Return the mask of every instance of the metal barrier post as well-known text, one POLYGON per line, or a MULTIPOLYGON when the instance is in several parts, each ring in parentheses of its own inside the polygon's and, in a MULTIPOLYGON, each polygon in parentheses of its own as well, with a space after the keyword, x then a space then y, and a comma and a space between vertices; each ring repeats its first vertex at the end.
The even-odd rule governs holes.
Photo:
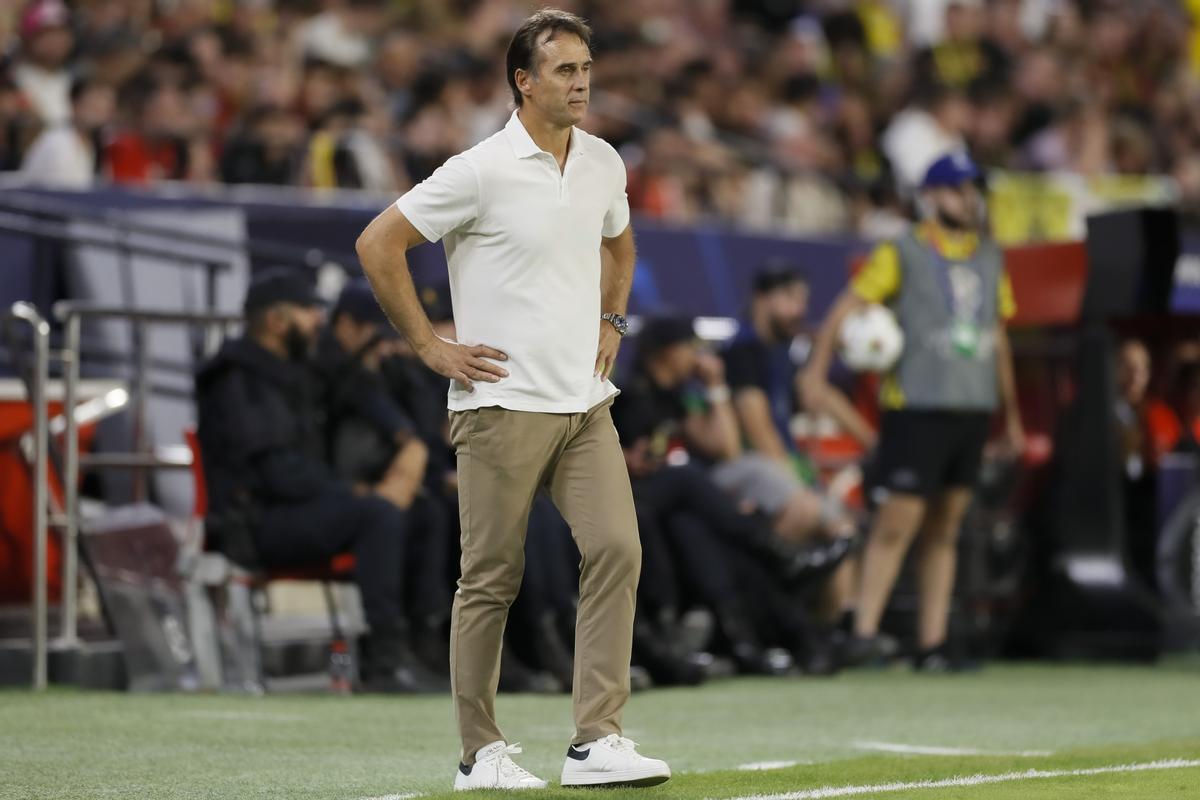
POLYGON ((80 378, 80 354, 81 320, 78 314, 70 314, 66 321, 66 341, 62 359, 64 363, 64 384, 65 454, 64 481, 65 517, 62 583, 63 587, 61 640, 64 645, 70 647, 78 644, 78 578, 79 482, 80 470, 78 428, 75 412, 78 401, 78 385, 80 378))
POLYGON ((11 317, 27 322, 33 330, 34 364, 30 399, 34 418, 33 500, 34 540, 35 548, 33 574, 33 688, 39 691, 46 688, 48 677, 48 601, 47 578, 48 514, 48 416, 46 402, 46 390, 49 356, 49 326, 32 304, 18 301, 11 308, 11 317))

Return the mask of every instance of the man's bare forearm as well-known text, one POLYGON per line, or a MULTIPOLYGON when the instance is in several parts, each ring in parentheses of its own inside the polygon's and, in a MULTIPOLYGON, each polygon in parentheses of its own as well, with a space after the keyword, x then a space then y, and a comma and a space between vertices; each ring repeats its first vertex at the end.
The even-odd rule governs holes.
POLYGON ((602 240, 601 255, 601 281, 602 313, 610 313, 625 314, 633 278, 636 259, 636 253, 632 231, 632 227, 627 227, 623 233, 615 238, 602 240))
POLYGON ((431 324, 418 296, 410 271, 406 253, 410 245, 402 230, 398 230, 396 225, 383 220, 383 213, 361 234, 356 247, 361 263, 378 301, 393 325, 418 353, 436 338, 431 324))

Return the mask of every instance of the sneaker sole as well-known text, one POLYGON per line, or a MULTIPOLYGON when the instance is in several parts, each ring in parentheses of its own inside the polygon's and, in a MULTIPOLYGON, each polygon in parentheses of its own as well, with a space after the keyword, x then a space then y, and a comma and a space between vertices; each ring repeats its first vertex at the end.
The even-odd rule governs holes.
POLYGON ((538 790, 548 788, 548 783, 543 782, 542 785, 536 786, 524 785, 526 786, 462 786, 454 785, 454 792, 492 791, 517 791, 538 790))
POLYGON ((671 777, 670 773, 665 775, 659 773, 650 775, 635 773, 605 772, 573 776, 569 778, 565 777, 560 781, 563 788, 584 787, 643 788, 655 786, 667 782, 671 777))

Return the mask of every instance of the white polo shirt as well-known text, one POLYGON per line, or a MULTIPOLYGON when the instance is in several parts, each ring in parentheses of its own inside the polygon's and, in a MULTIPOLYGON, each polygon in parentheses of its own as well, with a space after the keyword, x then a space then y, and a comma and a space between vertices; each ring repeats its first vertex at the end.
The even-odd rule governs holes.
POLYGON ((453 381, 447 404, 456 411, 492 406, 521 411, 572 413, 583 412, 618 392, 610 381, 593 376, 601 318, 601 237, 617 237, 629 224, 625 168, 617 152, 603 140, 573 127, 565 169, 561 172, 554 156, 537 147, 515 112, 504 129, 446 163, 395 202, 398 209, 431 243, 444 239, 458 342, 470 345, 487 344, 508 354, 502 365, 510 374, 496 383, 475 381, 472 393, 453 381))

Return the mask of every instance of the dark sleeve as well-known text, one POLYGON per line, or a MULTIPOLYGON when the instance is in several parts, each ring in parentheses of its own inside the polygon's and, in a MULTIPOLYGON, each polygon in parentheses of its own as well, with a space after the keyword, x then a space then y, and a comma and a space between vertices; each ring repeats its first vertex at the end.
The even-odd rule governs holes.
POLYGON ((762 373, 760 352, 749 343, 735 343, 726 349, 722 355, 725 365, 727 383, 734 390, 745 388, 763 388, 765 380, 762 373))
POLYGON ((204 386, 199 393, 202 442, 207 469, 227 470, 238 480, 244 480, 249 484, 244 488, 266 499, 283 500, 298 500, 333 491, 349 491, 349 486, 336 477, 326 464, 297 449, 276 410, 255 399, 257 394, 247 390, 245 374, 239 369, 230 369, 204 386))
POLYGON ((412 433, 416 427, 410 417, 392 396, 382 379, 364 370, 358 370, 358 376, 355 382, 355 391, 348 397, 349 405, 356 414, 374 427, 379 433, 390 441, 395 441, 399 435, 412 433))

